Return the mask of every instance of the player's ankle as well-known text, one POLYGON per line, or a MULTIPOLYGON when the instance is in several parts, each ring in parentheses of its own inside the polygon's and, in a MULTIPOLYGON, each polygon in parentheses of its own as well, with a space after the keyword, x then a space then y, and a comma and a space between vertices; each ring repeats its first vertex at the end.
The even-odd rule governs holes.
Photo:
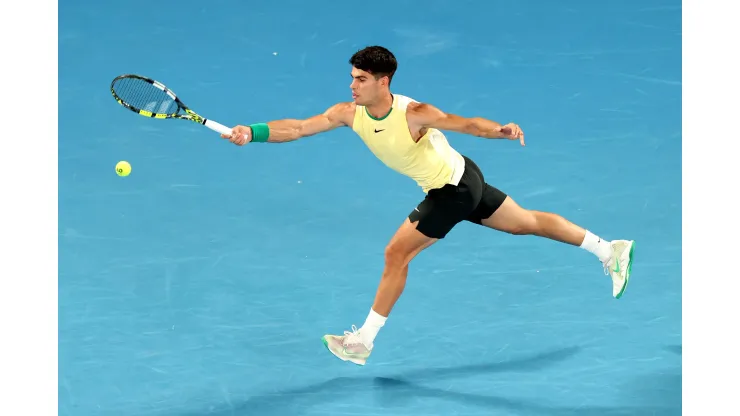
POLYGON ((600 261, 604 262, 608 260, 611 256, 612 250, 610 242, 599 237, 593 234, 589 231, 586 231, 585 237, 580 247, 593 254, 597 256, 600 261))
POLYGON ((375 339, 379 331, 384 325, 387 319, 387 317, 380 315, 371 308, 371 309, 365 322, 359 331, 360 337, 363 343, 369 350, 373 347, 375 339))

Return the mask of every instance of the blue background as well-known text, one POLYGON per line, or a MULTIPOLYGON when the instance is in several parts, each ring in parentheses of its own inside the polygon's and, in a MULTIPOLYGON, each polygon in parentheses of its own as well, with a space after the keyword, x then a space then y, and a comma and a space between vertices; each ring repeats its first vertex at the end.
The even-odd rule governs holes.
POLYGON ((59 4, 59 410, 61 415, 231 416, 236 415, 582 415, 678 415, 681 409, 681 5, 677 0, 585 1, 432 1, 314 2, 287 0, 273 3, 226 0, 143 3, 69 0, 59 4), (382 166, 348 128, 287 144, 235 147, 196 123, 145 119, 123 109, 109 95, 110 80, 122 73, 139 73, 163 81, 197 112, 227 125, 312 116, 337 102, 350 100, 348 57, 370 43, 388 46, 401 62, 392 89, 458 114, 521 124, 529 145, 449 134, 450 143, 481 166, 488 181, 508 193, 524 207, 558 213, 607 239, 636 239, 637 247, 631 285, 622 300, 611 298, 611 283, 596 258, 583 250, 533 237, 511 236, 465 223, 413 261, 406 291, 376 341, 376 350, 365 368, 342 362, 327 352, 319 337, 361 325, 368 313, 383 266, 383 248, 395 230, 423 196, 414 183, 382 166), (134 171, 126 179, 114 175, 118 160, 130 161, 134 171))

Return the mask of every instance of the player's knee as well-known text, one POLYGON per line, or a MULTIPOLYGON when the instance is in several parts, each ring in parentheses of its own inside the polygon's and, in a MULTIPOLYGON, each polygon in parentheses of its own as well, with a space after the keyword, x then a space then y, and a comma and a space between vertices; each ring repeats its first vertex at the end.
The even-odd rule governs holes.
POLYGON ((386 268, 387 267, 395 268, 396 267, 400 268, 405 266, 407 261, 408 255, 399 244, 391 243, 386 246, 384 255, 386 268))
POLYGON ((539 225, 537 216, 536 212, 525 210, 524 215, 521 215, 517 222, 511 225, 510 229, 506 230, 511 234, 516 235, 530 235, 537 234, 539 229, 539 225))
POLYGON ((386 246, 384 254, 384 258, 386 266, 400 266, 402 263, 402 256, 400 251, 397 246, 391 243, 386 246))
POLYGON ((517 224, 517 225, 511 228, 508 232, 513 235, 529 235, 533 234, 532 228, 523 224, 517 224))

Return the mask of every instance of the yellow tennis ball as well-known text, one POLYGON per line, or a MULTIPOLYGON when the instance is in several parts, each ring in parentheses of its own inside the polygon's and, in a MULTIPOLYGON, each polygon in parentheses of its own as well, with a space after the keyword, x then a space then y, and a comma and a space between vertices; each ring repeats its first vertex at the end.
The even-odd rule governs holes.
POLYGON ((131 166, 128 162, 124 161, 121 161, 116 164, 116 173, 120 176, 128 176, 131 172, 131 166))

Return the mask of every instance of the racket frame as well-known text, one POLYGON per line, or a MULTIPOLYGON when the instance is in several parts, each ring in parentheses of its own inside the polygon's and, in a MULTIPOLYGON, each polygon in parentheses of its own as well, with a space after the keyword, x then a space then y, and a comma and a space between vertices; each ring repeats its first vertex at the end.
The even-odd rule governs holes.
POLYGON ((125 74, 115 77, 111 83, 110 89, 113 97, 120 105, 141 116, 158 119, 178 119, 189 120, 205 126, 221 134, 231 135, 232 129, 212 120, 206 119, 190 109, 187 105, 184 104, 174 92, 162 83, 151 78, 135 74, 125 74), (131 79, 138 79, 148 83, 161 90, 174 100, 178 108, 176 112, 168 114, 162 113, 155 113, 150 111, 137 108, 124 101, 115 91, 115 86, 118 81, 126 78, 131 79), (186 113, 180 115, 179 110, 183 111, 186 113))

